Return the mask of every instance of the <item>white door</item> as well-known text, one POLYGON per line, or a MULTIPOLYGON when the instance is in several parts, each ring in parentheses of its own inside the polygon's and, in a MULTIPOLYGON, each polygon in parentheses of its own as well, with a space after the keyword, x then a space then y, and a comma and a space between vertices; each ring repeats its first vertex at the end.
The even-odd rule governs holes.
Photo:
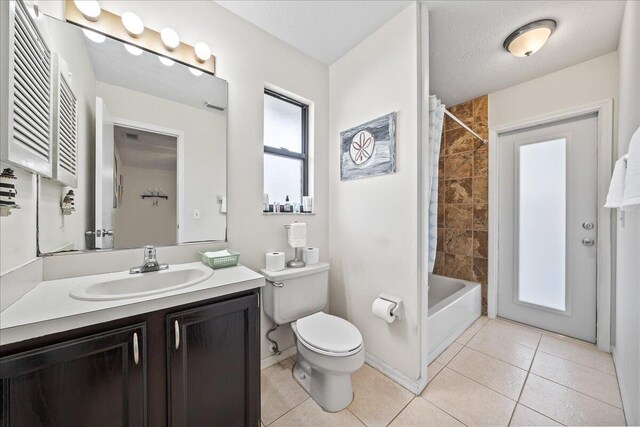
POLYGON ((590 115, 499 135, 498 142, 498 215, 498 315, 513 320, 594 343, 596 339, 597 163, 597 115, 590 115))
POLYGON ((95 151, 96 155, 95 172, 95 249, 113 248, 113 225, 114 191, 115 182, 114 177, 114 124, 113 119, 107 110, 102 98, 96 97, 96 139, 95 151))

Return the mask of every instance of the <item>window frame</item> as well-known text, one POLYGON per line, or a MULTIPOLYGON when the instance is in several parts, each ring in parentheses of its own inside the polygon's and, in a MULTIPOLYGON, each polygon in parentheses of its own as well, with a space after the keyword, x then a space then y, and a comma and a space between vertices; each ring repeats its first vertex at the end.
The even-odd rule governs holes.
POLYGON ((309 105, 269 89, 265 88, 264 95, 268 95, 301 108, 301 154, 284 148, 277 148, 265 145, 263 140, 264 153, 291 159, 302 160, 302 180, 301 197, 309 195, 308 187, 309 179, 309 158, 308 154, 309 144, 309 105))

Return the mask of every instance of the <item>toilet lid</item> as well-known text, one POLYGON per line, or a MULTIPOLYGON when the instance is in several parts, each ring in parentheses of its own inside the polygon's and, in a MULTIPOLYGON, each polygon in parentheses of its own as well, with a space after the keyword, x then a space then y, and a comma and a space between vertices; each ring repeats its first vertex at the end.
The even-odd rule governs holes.
POLYGON ((321 350, 333 353, 346 353, 358 348, 362 343, 362 337, 358 329, 352 324, 346 320, 338 317, 321 312, 319 312, 297 320, 296 327, 299 337, 312 346, 321 350))

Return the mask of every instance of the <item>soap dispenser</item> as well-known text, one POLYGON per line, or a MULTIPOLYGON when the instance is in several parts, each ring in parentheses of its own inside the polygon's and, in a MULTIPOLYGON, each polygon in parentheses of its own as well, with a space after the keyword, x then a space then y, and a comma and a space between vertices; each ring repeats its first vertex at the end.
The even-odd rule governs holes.
POLYGON ((289 196, 287 195, 285 200, 284 211, 285 212, 291 212, 291 206, 289 196))

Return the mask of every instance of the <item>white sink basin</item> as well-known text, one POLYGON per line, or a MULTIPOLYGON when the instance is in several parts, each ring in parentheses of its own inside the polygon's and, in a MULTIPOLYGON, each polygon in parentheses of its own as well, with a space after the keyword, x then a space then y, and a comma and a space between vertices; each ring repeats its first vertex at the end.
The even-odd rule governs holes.
POLYGON ((189 287, 208 279, 213 275, 213 270, 205 266, 181 266, 169 266, 170 269, 154 272, 131 274, 127 271, 119 273, 108 280, 81 284, 70 291, 69 295, 74 299, 93 301, 104 301, 134 298, 169 292, 178 289, 189 287))

